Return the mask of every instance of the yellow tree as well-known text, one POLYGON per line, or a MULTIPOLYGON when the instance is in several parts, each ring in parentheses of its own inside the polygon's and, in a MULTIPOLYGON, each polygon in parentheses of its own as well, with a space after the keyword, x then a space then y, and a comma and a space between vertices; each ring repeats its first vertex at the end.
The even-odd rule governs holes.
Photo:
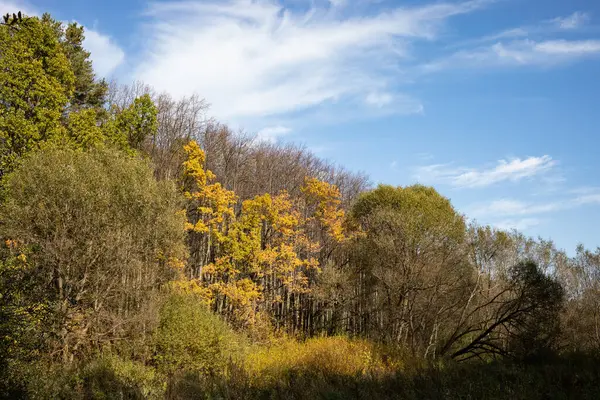
POLYGON ((311 289, 311 294, 300 298, 300 304, 302 327, 303 331, 312 333, 320 329, 330 329, 326 327, 342 317, 339 313, 338 299, 342 297, 338 292, 347 286, 344 281, 346 274, 338 267, 346 262, 347 254, 341 250, 340 244, 346 242, 351 235, 347 226, 345 213, 341 206, 341 195, 339 189, 334 185, 313 177, 306 177, 301 190, 301 205, 304 218, 304 229, 312 242, 319 245, 313 247, 314 252, 311 256, 318 258, 320 269, 307 272, 308 284, 311 289))
MULTIPOLYGON (((343 242, 346 238, 347 234, 344 226, 345 218, 345 213, 341 206, 341 195, 338 188, 334 185, 313 177, 306 177, 301 191, 303 195, 306 230, 311 232, 311 236, 325 246, 330 248, 333 244, 343 242)), ((319 261, 324 262, 323 256, 322 254, 319 261)))
POLYGON ((301 258, 299 252, 312 245, 301 228, 301 216, 287 193, 283 192, 274 196, 265 194, 243 202, 241 212, 236 221, 231 225, 224 243, 224 254, 204 269, 210 288, 216 299, 215 307, 218 311, 230 314, 239 322, 243 324, 252 323, 259 308, 270 312, 283 310, 284 304, 289 309, 291 296, 308 291, 306 271, 318 267, 317 261, 313 257, 301 258))
POLYGON ((205 154, 195 141, 191 141, 184 148, 188 158, 183 164, 184 173, 183 180, 183 187, 184 195, 188 201, 186 208, 188 222, 186 226, 189 233, 189 239, 190 255, 188 273, 188 278, 201 278, 203 266, 213 261, 218 253, 218 248, 224 240, 228 224, 234 217, 233 206, 237 199, 233 192, 222 187, 220 183, 215 182, 215 175, 205 168, 205 154))
POLYGON ((266 194, 242 202, 236 216, 234 209, 237 199, 233 192, 224 188, 217 182, 214 174, 205 167, 205 154, 193 140, 184 147, 188 157, 184 163, 183 190, 188 202, 187 209, 190 255, 186 279, 177 281, 175 285, 182 289, 198 293, 212 304, 213 308, 239 326, 253 325, 259 312, 271 315, 288 327, 298 328, 304 323, 302 306, 310 290, 310 283, 319 272, 319 259, 326 259, 322 253, 331 251, 332 245, 345 239, 343 223, 345 218, 341 205, 339 190, 334 186, 313 178, 307 178, 300 198, 292 199, 286 191, 276 195, 266 194))

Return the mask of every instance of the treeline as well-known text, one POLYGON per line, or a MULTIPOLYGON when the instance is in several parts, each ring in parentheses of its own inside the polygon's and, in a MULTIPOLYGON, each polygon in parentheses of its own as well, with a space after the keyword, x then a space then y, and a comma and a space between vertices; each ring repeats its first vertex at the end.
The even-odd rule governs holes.
POLYGON ((398 389, 400 366, 415 363, 508 360, 532 362, 580 353, 595 354, 600 348, 600 252, 579 247, 573 258, 550 242, 475 224, 456 211, 448 199, 426 186, 395 187, 384 185, 373 188, 365 175, 353 173, 320 159, 301 146, 267 143, 206 118, 207 103, 195 95, 176 100, 141 83, 121 85, 97 79, 83 41, 84 29, 76 24, 64 25, 48 16, 11 19, 0 25, 0 344, 1 395, 10 398, 197 397, 212 390, 221 397, 236 398, 282 380, 290 370, 350 377, 369 376, 363 384, 398 389), (226 394, 229 384, 243 391, 226 394), (225 383, 219 379, 238 378, 237 383, 225 383))

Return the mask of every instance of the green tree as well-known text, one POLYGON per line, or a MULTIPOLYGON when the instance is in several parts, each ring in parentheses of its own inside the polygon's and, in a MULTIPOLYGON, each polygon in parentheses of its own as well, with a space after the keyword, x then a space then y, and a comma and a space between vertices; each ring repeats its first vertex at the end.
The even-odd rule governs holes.
POLYGON ((388 341, 402 344, 416 352, 426 355, 434 354, 434 350, 449 322, 455 318, 456 309, 472 276, 471 271, 465 261, 465 239, 466 229, 463 217, 456 212, 449 201, 432 188, 416 185, 404 188, 381 185, 376 189, 360 196, 352 211, 352 215, 363 231, 353 246, 353 262, 356 272, 356 283, 360 292, 358 308, 360 317, 356 324, 369 335, 388 341))
POLYGON ((60 29, 63 48, 68 59, 75 77, 74 91, 70 101, 71 110, 77 110, 81 108, 94 108, 100 111, 105 104, 108 90, 108 85, 104 79, 97 82, 90 57, 90 52, 86 51, 83 46, 83 42, 85 38, 84 32, 84 28, 76 23, 71 23, 64 29, 60 29))
POLYGON ((131 108, 111 118, 105 107, 108 86, 104 80, 96 81, 89 52, 83 48, 84 28, 74 23, 65 26, 52 18, 48 13, 40 17, 25 17, 0 26, 0 81, 4 83, 0 87, 0 178, 15 168, 20 158, 45 142, 67 141, 76 147, 86 148, 109 142, 123 148, 129 148, 129 141, 138 147, 140 141, 155 130, 156 119, 150 99, 139 99, 131 108))
POLYGON ((157 129, 157 109, 151 98, 147 93, 142 96, 135 98, 133 103, 128 107, 117 112, 115 116, 114 125, 115 132, 113 137, 115 142, 126 140, 126 142, 132 149, 140 149, 146 139, 155 136, 157 129))
POLYGON ((64 131, 62 123, 63 111, 73 93, 75 82, 75 76, 56 31, 56 25, 46 16, 42 19, 28 16, 16 24, 0 25, 0 106, 0 177, 13 169, 19 157, 34 149, 41 142, 62 135, 64 131))

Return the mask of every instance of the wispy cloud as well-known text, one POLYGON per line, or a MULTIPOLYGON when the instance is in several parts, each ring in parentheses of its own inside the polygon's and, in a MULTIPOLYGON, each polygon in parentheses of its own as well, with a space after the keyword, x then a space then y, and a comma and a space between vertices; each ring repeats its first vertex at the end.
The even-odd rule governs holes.
POLYGON ((365 99, 365 102, 369 105, 377 106, 378 107, 382 107, 391 103, 395 99, 391 93, 381 92, 373 92, 369 93, 365 99))
POLYGON ((553 202, 537 204, 510 199, 501 199, 499 200, 495 200, 488 204, 483 204, 472 206, 468 209, 468 215, 476 218, 481 217, 487 217, 492 216, 497 217, 529 215, 553 212, 566 208, 570 202, 553 202))
POLYGON ((509 222, 515 224, 520 221, 528 221, 530 227, 533 221, 540 221, 537 216, 545 214, 553 214, 557 212, 574 209, 584 206, 595 205, 600 205, 600 192, 596 191, 587 192, 574 196, 566 198, 544 202, 539 202, 523 201, 512 199, 501 199, 492 201, 488 203, 481 203, 472 205, 466 208, 466 214, 472 218, 498 222, 492 223, 497 226, 501 225, 510 226, 509 222))
POLYGON ((539 225, 542 221, 537 218, 523 218, 519 219, 509 219, 498 221, 492 224, 497 228, 504 230, 512 230, 514 229, 520 231, 524 231, 528 229, 539 225))
POLYGON ((590 19, 590 14, 578 11, 566 17, 558 17, 550 21, 552 23, 557 27, 564 30, 571 30, 579 28, 584 25, 588 23, 590 19))
POLYGON ((578 11, 568 15, 542 21, 536 24, 509 28, 499 32, 453 44, 450 48, 464 48, 458 51, 422 65, 421 70, 425 72, 436 72, 448 69, 465 69, 499 67, 540 66, 546 67, 559 65, 570 62, 578 61, 587 57, 600 55, 600 39, 588 39, 568 40, 557 36, 564 34, 568 31, 581 31, 591 19, 590 14, 578 11))
POLYGON ((473 49, 459 51, 445 58, 423 65, 424 72, 434 72, 446 69, 459 68, 477 68, 527 66, 552 66, 580 60, 587 57, 600 56, 600 40, 566 40, 562 39, 556 40, 536 41, 528 39, 524 40, 515 40, 507 42, 499 42, 489 46, 484 46, 473 49))
POLYGON ((465 212, 468 217, 483 223, 488 223, 497 228, 504 230, 515 230, 523 231, 541 224, 542 220, 539 216, 559 211, 565 208, 567 203, 558 201, 557 202, 539 203, 525 202, 512 199, 499 199, 486 204, 479 203, 466 208, 465 212))
MULTIPOLYGON (((418 40, 434 40, 446 20, 452 16, 475 11, 493 2, 488 0, 439 3, 415 7, 390 8, 367 16, 342 17, 331 8, 315 5, 304 11, 292 10, 270 1, 230 0, 226 1, 154 3, 148 11, 148 45, 134 73, 135 77, 153 85, 159 90, 167 90, 176 96, 196 92, 210 100, 214 115, 227 120, 249 117, 280 115, 325 104, 338 104, 361 111, 366 103, 400 113, 421 112, 423 107, 405 99, 409 96, 396 92, 392 95, 387 88, 399 79, 398 63, 409 56, 411 44, 418 40)), ((344 2, 334 1, 334 8, 341 7, 344 2)))
POLYGON ((454 44, 454 47, 472 47, 475 45, 487 43, 494 43, 500 40, 530 38, 528 39, 542 38, 546 36, 562 32, 578 30, 586 26, 591 19, 590 14, 578 11, 570 15, 558 17, 549 20, 541 21, 537 24, 508 28, 496 33, 489 34, 478 38, 468 40, 454 44))
POLYGON ((590 194, 585 194, 578 197, 574 200, 574 204, 577 205, 585 205, 596 204, 600 204, 600 193, 588 193, 590 194))
POLYGON ((509 160, 499 160, 496 166, 489 168, 482 168, 454 167, 450 164, 436 164, 418 167, 415 174, 415 178, 423 183, 434 184, 446 184, 458 188, 472 188, 489 186, 495 184, 508 181, 513 182, 545 173, 554 167, 557 163, 550 156, 546 155, 539 157, 529 157, 524 159, 516 158, 509 160))
POLYGON ((267 127, 262 129, 257 132, 257 139, 260 141, 265 141, 273 143, 277 141, 281 137, 287 135, 291 132, 291 128, 278 125, 280 126, 275 126, 267 127))

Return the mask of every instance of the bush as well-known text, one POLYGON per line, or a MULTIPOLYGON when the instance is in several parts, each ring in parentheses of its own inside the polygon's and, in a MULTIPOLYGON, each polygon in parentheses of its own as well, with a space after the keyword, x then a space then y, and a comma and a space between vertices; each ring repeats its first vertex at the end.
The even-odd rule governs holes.
POLYGON ((153 335, 154 349, 154 361, 160 371, 171 376, 185 372, 203 375, 217 375, 225 373, 230 362, 235 361, 243 352, 243 338, 231 330, 224 321, 210 311, 201 299, 191 294, 173 294, 165 303, 160 311, 160 320, 159 325, 153 335))
POLYGON ((268 382, 276 381, 290 372, 299 372, 305 374, 347 376, 368 375, 379 375, 390 369, 391 363, 384 363, 382 358, 371 344, 363 340, 353 340, 343 337, 326 337, 310 339, 303 343, 292 340, 284 340, 272 346, 258 349, 248 355, 245 361, 245 367, 251 377, 257 381, 268 382))
POLYGON ((155 369, 146 365, 129 360, 124 360, 114 356, 107 356, 94 361, 86 366, 82 371, 81 376, 83 391, 86 399, 113 399, 117 398, 136 399, 160 399, 164 398, 166 386, 164 377, 157 373, 155 369))
POLYGON ((85 364, 66 366, 56 363, 39 362, 35 363, 24 363, 13 366, 14 379, 12 383, 11 390, 0 393, 0 398, 15 399, 23 398, 30 399, 146 399, 161 399, 165 397, 166 379, 155 371, 155 369, 138 362, 123 359, 113 355, 104 355, 85 364))

